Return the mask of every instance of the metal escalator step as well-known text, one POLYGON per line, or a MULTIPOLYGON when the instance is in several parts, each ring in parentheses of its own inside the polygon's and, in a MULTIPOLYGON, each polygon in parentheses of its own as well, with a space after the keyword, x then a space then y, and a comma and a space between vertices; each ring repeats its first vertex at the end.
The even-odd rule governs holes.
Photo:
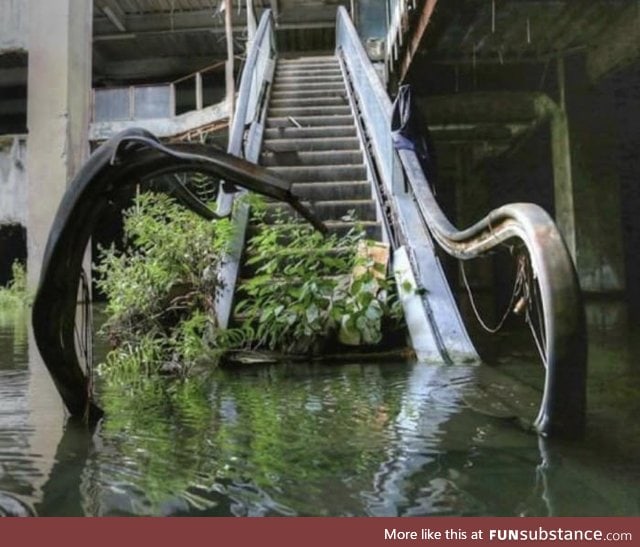
MULTIPOLYGON (((357 223, 366 233, 367 238, 379 241, 382 240, 382 228, 381 223, 373 221, 362 221, 357 223)), ((355 227, 356 223, 352 222, 336 221, 327 221, 326 223, 329 233, 344 236, 355 227)))
POLYGON ((331 165, 293 166, 278 166, 270 167, 269 171, 273 174, 291 182, 319 182, 324 181, 329 182, 359 180, 366 178, 367 174, 365 164, 331 165))
MULTIPOLYGON (((342 258, 345 260, 350 260, 346 253, 339 254, 339 252, 323 250, 320 252, 314 249, 309 249, 302 251, 285 248, 280 252, 268 258, 270 259, 277 258, 280 265, 282 266, 299 264, 302 260, 314 262, 318 262, 320 258, 342 258)), ((256 271, 268 261, 266 260, 255 261, 251 264, 244 263, 242 267, 241 274, 243 280, 249 280, 260 272, 256 271)), ((340 273, 337 264, 332 265, 324 262, 323 267, 323 271, 330 275, 335 275, 340 273)))
POLYGON ((299 86, 315 84, 339 84, 343 85, 343 78, 341 73, 334 74, 334 73, 316 75, 308 74, 296 74, 292 75, 286 74, 276 74, 274 82, 274 86, 279 86, 289 84, 299 86))
MULTIPOLYGON (((329 220, 325 222, 329 234, 335 234, 341 237, 345 235, 350 231, 356 227, 356 224, 364 231, 367 237, 371 239, 380 240, 382 235, 381 224, 374 221, 350 222, 329 220)), ((247 237, 249 238, 257 233, 257 227, 253 225, 249 225, 247 232, 247 237)), ((281 242, 286 245, 287 237, 283 235, 281 242)), ((286 227, 288 225, 285 224, 280 226, 286 227)))
POLYGON ((278 66, 285 66, 289 67, 298 66, 339 66, 339 62, 335 56, 303 56, 295 58, 280 58, 278 61, 278 66))
POLYGON ((356 130, 355 125, 347 125, 345 126, 329 126, 307 127, 297 128, 299 127, 285 127, 269 128, 265 129, 264 134, 265 139, 296 139, 321 138, 356 137, 356 130))
POLYGON ((288 117, 290 116, 295 118, 309 116, 351 116, 351 110, 350 106, 345 105, 343 106, 308 106, 275 108, 270 106, 267 112, 267 116, 270 118, 275 117, 288 117))
POLYGON ((339 98, 346 101, 347 97, 347 93, 345 88, 334 87, 330 89, 306 88, 292 87, 278 90, 273 89, 270 98, 271 101, 279 101, 289 99, 307 99, 316 98, 320 99, 331 98, 339 98))
POLYGON ((371 184, 365 180, 357 180, 355 181, 327 182, 314 182, 296 183, 292 184, 292 192, 303 200, 318 201, 366 199, 371 199, 371 184))
POLYGON ((275 117, 268 117, 266 124, 266 128, 279 127, 303 127, 339 125, 347 125, 352 124, 354 120, 352 115, 323 115, 301 116, 291 114, 291 115, 275 117))
POLYGON ((270 105, 271 108, 284 108, 293 107, 316 106, 343 106, 348 105, 348 100, 345 94, 340 94, 331 96, 323 95, 316 95, 309 97, 297 97, 271 98, 270 105))
POLYGON ((362 151, 358 150, 331 150, 309 151, 289 151, 275 152, 267 150, 262 153, 260 160, 260 164, 266 166, 322 165, 330 164, 334 165, 355 164, 362 163, 363 159, 362 151))
MULTIPOLYGON (((339 221, 344 219, 345 217, 352 216, 355 221, 376 221, 376 208, 374 200, 370 199, 351 199, 349 200, 306 201, 302 202, 323 221, 339 221)), ((277 202, 267 203, 267 220, 274 218, 278 213, 298 217, 300 216, 293 210, 290 205, 277 202)))
POLYGON ((275 78, 286 77, 311 76, 340 76, 342 79, 342 72, 339 66, 330 66, 326 67, 322 66, 318 67, 314 66, 309 67, 307 66, 282 67, 277 65, 275 73, 275 78))
POLYGON ((338 137, 328 137, 322 136, 318 137, 294 138, 280 138, 276 135, 275 137, 265 139, 262 147, 263 153, 293 152, 310 151, 358 150, 360 149, 360 143, 358 138, 354 136, 338 137))
POLYGON ((319 82, 306 82, 308 83, 290 82, 281 83, 274 82, 272 90, 273 92, 294 91, 301 90, 308 91, 331 92, 341 91, 346 92, 344 81, 332 82, 325 82, 321 81, 319 82))

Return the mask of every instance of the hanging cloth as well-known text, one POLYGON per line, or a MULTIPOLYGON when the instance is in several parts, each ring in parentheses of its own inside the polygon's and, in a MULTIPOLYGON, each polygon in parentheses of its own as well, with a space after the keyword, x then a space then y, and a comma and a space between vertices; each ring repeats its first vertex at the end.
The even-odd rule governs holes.
POLYGON ((406 84, 400 87, 392 108, 391 129, 394 146, 397 150, 410 150, 415 152, 427 180, 433 188, 436 182, 437 175, 435 149, 429 133, 427 122, 412 97, 410 86, 406 84))

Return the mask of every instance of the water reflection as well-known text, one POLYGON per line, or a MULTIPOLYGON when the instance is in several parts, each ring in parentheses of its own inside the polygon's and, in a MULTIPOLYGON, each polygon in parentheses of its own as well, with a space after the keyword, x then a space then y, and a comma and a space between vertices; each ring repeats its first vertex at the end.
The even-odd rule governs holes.
POLYGON ((0 369, 0 489, 21 499, 28 497, 32 493, 31 478, 36 474, 29 444, 29 438, 32 430, 29 424, 29 413, 27 392, 29 379, 27 357, 27 312, 21 307, 6 309, 0 309, 0 357, 2 365, 0 369))
MULTIPOLYGON (((67 421, 62 435, 63 414, 58 401, 49 399, 49 385, 34 383, 35 362, 27 363, 28 336, 24 316, 0 317, 0 490, 31 504, 40 515, 610 515, 639 514, 637 458, 603 447, 598 429, 583 443, 549 443, 526 431, 526 424, 536 415, 538 394, 533 387, 486 365, 443 367, 407 363, 332 365, 283 364, 215 372, 203 378, 179 383, 101 386, 100 397, 107 416, 95 433, 67 421)), ((514 355, 504 370, 510 374, 517 365, 528 379, 527 367, 535 366, 514 355)))

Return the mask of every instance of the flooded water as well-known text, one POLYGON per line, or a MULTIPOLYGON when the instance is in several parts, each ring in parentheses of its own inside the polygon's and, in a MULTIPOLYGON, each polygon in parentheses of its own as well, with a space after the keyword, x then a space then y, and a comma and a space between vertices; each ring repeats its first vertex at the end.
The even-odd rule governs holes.
POLYGON ((536 412, 541 368, 530 353, 512 347, 502 354, 495 368, 484 365, 442 367, 416 363, 286 364, 220 370, 201 380, 144 385, 133 397, 127 386, 101 386, 99 397, 107 416, 93 435, 65 420, 63 409, 30 339, 25 311, 0 311, 0 506, 47 515, 526 515, 640 515, 640 347, 637 337, 605 326, 592 332, 587 436, 580 442, 549 442, 527 431, 524 425, 536 412))

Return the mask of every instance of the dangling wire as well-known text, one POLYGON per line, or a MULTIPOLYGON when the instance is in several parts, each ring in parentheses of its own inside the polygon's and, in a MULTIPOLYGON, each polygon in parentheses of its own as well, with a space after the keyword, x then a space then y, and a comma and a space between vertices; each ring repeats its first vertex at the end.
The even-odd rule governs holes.
POLYGON ((463 261, 459 262, 463 282, 468 294, 470 303, 475 316, 477 320, 484 330, 492 334, 497 333, 503 326, 509 315, 514 309, 518 295, 521 293, 526 282, 526 260, 525 256, 521 254, 517 260, 517 270, 513 288, 510 300, 498 324, 494 327, 489 327, 479 313, 474 297, 467 279, 463 261))
POLYGON ((462 280, 468 295, 471 307, 477 320, 484 330, 492 334, 497 333, 503 326, 510 313, 520 315, 524 310, 525 320, 531 332, 535 344, 545 368, 547 368, 547 361, 546 352, 547 342, 544 327, 544 315, 541 307, 539 291, 533 270, 525 253, 520 253, 517 258, 516 275, 510 300, 498 324, 494 327, 489 327, 480 314, 467 278, 463 261, 459 262, 462 280))
POLYGON ((544 329, 544 322, 543 313, 540 304, 539 294, 537 288, 537 284, 533 278, 533 273, 527 276, 524 288, 526 292, 527 304, 525 320, 530 329, 538 352, 545 368, 547 368, 546 347, 547 347, 546 336, 544 329), (535 308, 535 323, 532 317, 532 308, 535 308), (540 331, 536 328, 536 322, 540 331), (533 289, 530 288, 533 284, 533 289))

